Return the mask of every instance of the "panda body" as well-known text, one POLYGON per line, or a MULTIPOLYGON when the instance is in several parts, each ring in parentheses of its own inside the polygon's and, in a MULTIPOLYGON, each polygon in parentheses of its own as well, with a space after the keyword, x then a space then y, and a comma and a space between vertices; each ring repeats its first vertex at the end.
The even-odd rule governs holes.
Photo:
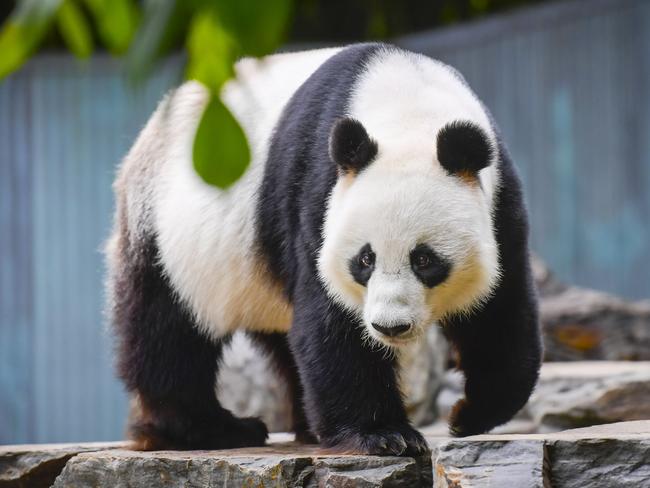
POLYGON ((441 325, 461 356, 460 366, 467 375, 467 400, 458 404, 451 428, 460 435, 480 432, 509 419, 526 401, 536 379, 540 356, 536 306, 528 267, 525 213, 516 176, 487 112, 459 75, 449 67, 425 57, 378 43, 277 55, 237 63, 237 80, 227 83, 222 98, 240 122, 251 144, 252 162, 243 177, 226 191, 206 185, 192 169, 192 142, 207 95, 200 85, 189 82, 164 99, 122 164, 116 183, 117 208, 114 231, 108 246, 110 306, 118 338, 118 369, 129 390, 137 396, 143 412, 130 429, 141 448, 231 447, 262 444, 267 431, 257 419, 238 419, 220 406, 213 389, 216 364, 231 332, 243 328, 266 349, 287 379, 294 402, 294 429, 302 440, 314 440, 314 433, 326 446, 369 453, 416 454, 427 448, 421 436, 408 424, 399 393, 395 357, 385 353, 414 342, 434 323, 441 325), (521 372, 495 368, 502 377, 488 378, 485 384, 503 393, 503 399, 486 399, 479 373, 491 353, 481 347, 494 342, 489 327, 508 305, 514 311, 493 335, 511 334, 511 344, 496 344, 509 354, 507 366, 523 365, 521 372))

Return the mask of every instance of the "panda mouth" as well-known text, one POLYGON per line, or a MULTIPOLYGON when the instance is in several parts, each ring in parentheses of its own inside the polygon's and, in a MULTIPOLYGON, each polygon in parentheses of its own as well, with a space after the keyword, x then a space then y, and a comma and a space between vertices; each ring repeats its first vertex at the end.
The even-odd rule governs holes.
POLYGON ((419 339, 421 335, 418 327, 412 326, 409 331, 399 335, 390 335, 384 334, 375 330, 372 330, 369 335, 373 337, 374 340, 384 345, 397 348, 413 344, 415 342, 419 339))

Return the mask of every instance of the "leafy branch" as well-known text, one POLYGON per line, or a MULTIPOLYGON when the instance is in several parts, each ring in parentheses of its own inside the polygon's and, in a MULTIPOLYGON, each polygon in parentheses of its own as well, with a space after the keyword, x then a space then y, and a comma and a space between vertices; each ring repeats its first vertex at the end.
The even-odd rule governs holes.
POLYGON ((142 77, 150 73, 157 60, 168 52, 178 35, 184 36, 187 55, 186 78, 200 81, 209 90, 209 99, 203 114, 194 140, 193 159, 195 169, 205 181, 221 188, 228 188, 244 173, 250 161, 250 150, 244 132, 219 95, 224 83, 234 76, 234 64, 241 56, 262 56, 276 50, 284 40, 292 11, 292 0, 143 0, 140 4, 134 0, 20 0, 0 31, 0 80, 18 69, 38 50, 46 35, 56 30, 72 54, 83 59, 91 56, 97 44, 115 55, 125 55, 127 69, 134 77, 142 77))

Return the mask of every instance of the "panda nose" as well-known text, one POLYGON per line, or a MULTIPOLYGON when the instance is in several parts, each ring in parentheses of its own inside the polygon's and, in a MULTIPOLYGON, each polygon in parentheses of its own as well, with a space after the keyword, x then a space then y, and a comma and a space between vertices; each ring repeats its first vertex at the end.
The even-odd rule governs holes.
POLYGON ((389 326, 383 326, 376 323, 372 323, 373 328, 385 335, 391 337, 395 337, 403 334, 411 328, 411 324, 400 324, 389 326))

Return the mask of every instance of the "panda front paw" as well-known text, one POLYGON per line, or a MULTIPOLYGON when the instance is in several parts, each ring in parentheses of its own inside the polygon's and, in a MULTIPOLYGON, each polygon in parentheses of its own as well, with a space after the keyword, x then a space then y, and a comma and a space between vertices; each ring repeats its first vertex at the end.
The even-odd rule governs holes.
POLYGON ((428 445, 422 435, 410 426, 406 425, 402 427, 378 429, 371 432, 348 432, 334 438, 324 438, 322 442, 330 451, 342 453, 374 455, 401 456, 409 456, 416 457, 430 452, 428 445))
POLYGON ((213 418, 202 419, 175 417, 158 418, 154 421, 150 420, 134 422, 130 427, 130 437, 134 442, 132 447, 136 450, 172 450, 223 449, 264 446, 268 435, 267 427, 260 419, 252 417, 244 418, 238 418, 228 413, 217 415, 213 418))
POLYGON ((485 433, 492 427, 486 423, 484 416, 471 407, 471 404, 465 399, 460 399, 453 407, 450 417, 450 433, 456 437, 463 437, 485 433))

